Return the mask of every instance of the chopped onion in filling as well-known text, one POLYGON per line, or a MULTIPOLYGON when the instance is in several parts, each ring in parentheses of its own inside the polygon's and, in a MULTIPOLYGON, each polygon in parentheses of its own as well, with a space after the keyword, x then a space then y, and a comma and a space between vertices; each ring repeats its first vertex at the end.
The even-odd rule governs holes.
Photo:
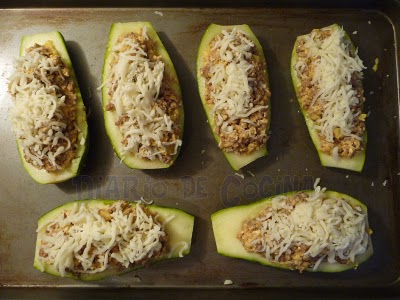
MULTIPOLYGON (((262 103, 256 103, 254 100, 255 87, 267 93, 265 83, 262 83, 260 87, 257 81, 255 67, 251 59, 253 55, 254 43, 250 41, 246 34, 234 27, 231 31, 223 30, 221 35, 217 36, 214 45, 212 43, 211 52, 216 52, 216 59, 212 56, 212 61, 207 72, 208 79, 207 84, 211 90, 210 94, 213 104, 212 112, 215 116, 216 124, 218 128, 219 134, 228 135, 233 132, 233 125, 237 123, 236 119, 255 127, 257 124, 250 119, 250 116, 259 111, 265 112, 269 106, 262 103)), ((252 139, 258 139, 255 135, 252 139)), ((264 138, 267 133, 263 133, 264 138)))
POLYGON ((132 264, 145 262, 152 257, 156 257, 165 251, 167 246, 166 242, 168 238, 164 228, 165 224, 175 217, 171 216, 163 222, 158 220, 159 216, 148 213, 141 204, 137 204, 132 207, 127 202, 119 201, 112 205, 89 206, 84 203, 75 203, 70 210, 62 212, 51 222, 44 224, 36 231, 40 233, 41 242, 39 256, 39 262, 52 265, 61 276, 65 276, 66 272, 94 274, 106 270, 110 264, 117 268, 116 263, 127 269, 132 264))
MULTIPOLYGON (((110 89, 111 101, 115 108, 115 116, 121 133, 123 137, 122 146, 122 152, 123 157, 132 153, 139 158, 151 160, 165 160, 163 155, 173 156, 177 154, 178 147, 182 145, 182 141, 175 133, 178 126, 164 110, 159 105, 162 86, 165 81, 164 74, 164 63, 159 57, 154 60, 150 58, 148 53, 142 46, 139 41, 131 37, 123 37, 112 49, 113 58, 110 75, 106 84, 110 89)), ((144 26, 141 36, 147 41, 149 40, 144 26)))
POLYGON ((60 64, 56 64, 52 58, 43 54, 44 46, 37 46, 28 49, 26 55, 16 59, 14 63, 15 71, 10 78, 9 91, 13 97, 15 104, 10 110, 9 115, 13 130, 23 150, 26 159, 36 167, 42 169, 47 161, 52 166, 51 170, 63 169, 57 161, 57 157, 66 152, 71 148, 71 141, 67 135, 67 124, 62 110, 66 104, 66 96, 60 92, 60 87, 52 83, 49 77, 55 74, 63 79, 63 75, 61 71, 60 64))
POLYGON ((362 210, 360 206, 353 206, 343 199, 339 197, 325 194, 326 189, 318 186, 316 181, 314 192, 309 194, 301 193, 291 196, 279 196, 274 198, 269 206, 265 209, 254 219, 243 224, 252 226, 252 232, 246 232, 245 228, 239 236, 247 251, 259 253, 269 260, 288 264, 290 266, 301 270, 312 267, 316 270, 321 262, 334 263, 341 263, 354 262, 357 256, 364 253, 368 247, 370 229, 367 224, 367 215, 362 210))
POLYGON ((360 98, 352 82, 354 74, 357 74, 359 80, 362 78, 362 70, 365 68, 356 51, 351 51, 350 44, 345 38, 345 33, 343 29, 322 29, 319 36, 315 30, 310 34, 303 37, 304 46, 306 55, 298 58, 295 68, 298 76, 304 80, 308 80, 304 74, 307 68, 307 61, 311 60, 311 64, 308 67, 313 69, 310 84, 316 86, 316 93, 312 96, 311 107, 318 102, 322 104, 323 110, 322 116, 314 121, 314 126, 326 140, 328 142, 334 142, 334 129, 340 128, 341 135, 347 137, 351 137, 358 140, 362 140, 362 136, 354 133, 355 120, 360 113, 355 107, 360 106, 360 98))

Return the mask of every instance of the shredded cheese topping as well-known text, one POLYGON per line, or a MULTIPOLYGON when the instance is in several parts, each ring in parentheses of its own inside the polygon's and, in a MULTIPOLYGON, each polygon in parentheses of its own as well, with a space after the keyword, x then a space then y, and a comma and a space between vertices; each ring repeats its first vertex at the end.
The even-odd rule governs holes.
POLYGON ((326 195, 325 188, 320 188, 317 181, 314 192, 306 196, 305 200, 294 204, 285 196, 280 196, 273 199, 270 207, 263 213, 257 217, 256 221, 261 223, 261 231, 260 238, 253 241, 253 245, 259 242, 262 246, 259 252, 263 253, 267 259, 278 261, 286 255, 291 255, 297 248, 305 245, 307 250, 301 254, 300 261, 308 257, 318 258, 314 265, 315 270, 322 261, 330 263, 336 263, 338 259, 354 262, 356 257, 367 250, 369 237, 367 222, 367 216, 358 205, 354 207, 340 197, 326 195))
POLYGON ((135 263, 146 260, 159 254, 165 246, 166 234, 164 225, 173 219, 173 214, 163 222, 159 221, 159 216, 153 216, 145 211, 141 204, 134 205, 132 211, 126 213, 126 207, 123 201, 118 201, 115 205, 89 206, 84 203, 75 203, 70 210, 63 212, 52 221, 44 224, 36 230, 40 234, 41 242, 39 259, 41 263, 51 264, 61 276, 65 276, 66 272, 85 273, 97 273, 106 270, 112 260, 117 262, 126 268, 135 263))
MULTIPOLYGON (((164 110, 158 104, 160 92, 163 83, 164 75, 164 64, 160 57, 155 60, 151 60, 146 51, 137 40, 127 37, 114 46, 112 50, 113 60, 115 64, 111 66, 110 76, 107 84, 112 92, 112 98, 110 102, 115 106, 115 120, 123 120, 119 126, 119 129, 123 137, 122 152, 123 157, 133 152, 138 158, 153 160, 158 159, 162 161, 162 154, 168 153, 171 157, 177 153, 178 147, 182 145, 182 141, 178 138, 171 140, 167 138, 173 134, 174 129, 178 126, 164 110)), ((142 35, 145 40, 149 40, 146 33, 146 28, 143 28, 142 35)))
MULTIPOLYGON (((253 72, 254 66, 249 60, 253 56, 252 51, 255 47, 253 42, 249 40, 246 34, 234 27, 231 31, 222 30, 222 35, 219 35, 211 50, 212 51, 218 50, 218 59, 210 66, 209 73, 212 75, 208 82, 212 88, 211 95, 214 105, 212 111, 216 116, 216 124, 222 132, 229 134, 234 131, 233 121, 240 119, 244 122, 252 125, 257 126, 249 117, 257 111, 265 111, 269 105, 254 104, 253 92, 253 88, 250 83, 257 80, 253 72)), ((266 86, 263 82, 261 89, 266 90, 266 86)), ((266 132, 260 135, 266 136, 266 132)))
POLYGON ((353 54, 350 48, 350 43, 345 40, 345 33, 343 29, 330 29, 330 35, 323 38, 317 36, 317 30, 303 37, 304 41, 304 47, 308 50, 307 55, 304 59, 299 59, 295 66, 298 75, 301 79, 303 72, 307 66, 306 60, 311 59, 314 73, 310 84, 317 86, 317 91, 312 100, 311 106, 317 102, 320 102, 324 109, 322 117, 316 120, 314 126, 325 138, 329 142, 334 142, 334 129, 339 127, 342 135, 362 140, 362 137, 352 132, 354 125, 354 120, 360 115, 361 111, 354 111, 353 107, 359 104, 360 100, 357 96, 357 92, 352 85, 352 77, 354 73, 359 74, 359 78, 362 79, 362 70, 365 69, 363 63, 359 57, 356 49, 353 54))
POLYGON ((68 151, 71 147, 71 142, 66 133, 67 125, 63 117, 62 108, 65 106, 66 96, 61 94, 58 86, 51 83, 49 76, 55 73, 63 77, 59 64, 55 64, 52 58, 42 54, 43 46, 38 47, 34 47, 27 52, 25 56, 17 58, 14 63, 15 71, 10 78, 9 90, 14 99, 15 104, 10 110, 9 115, 13 130, 23 150, 25 156, 35 167, 42 168, 44 165, 44 161, 48 161, 56 169, 62 169, 56 160, 58 156, 68 151), (63 140, 65 141, 62 146, 60 143, 63 140))

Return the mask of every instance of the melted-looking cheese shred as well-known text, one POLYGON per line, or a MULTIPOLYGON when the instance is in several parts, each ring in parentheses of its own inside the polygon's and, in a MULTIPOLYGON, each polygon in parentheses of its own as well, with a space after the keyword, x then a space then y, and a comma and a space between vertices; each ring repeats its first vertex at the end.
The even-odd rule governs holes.
POLYGON ((126 268, 136 262, 152 257, 164 246, 159 239, 166 235, 164 228, 165 224, 173 219, 174 215, 169 216, 164 222, 158 221, 158 216, 153 216, 145 213, 140 204, 134 206, 135 213, 124 214, 120 204, 124 202, 120 201, 113 205, 113 210, 108 221, 98 213, 107 206, 97 207, 89 206, 84 203, 75 203, 70 210, 61 213, 52 221, 44 224, 36 231, 40 233, 41 243, 41 254, 38 261, 42 264, 42 272, 44 268, 43 263, 52 265, 61 276, 65 276, 68 271, 91 274, 101 272, 107 269, 112 258, 126 268), (80 265, 79 270, 75 267, 74 263, 80 265))
MULTIPOLYGON (((250 76, 250 71, 255 67, 248 61, 252 56, 251 50, 255 47, 253 42, 249 40, 245 33, 235 28, 230 31, 222 30, 222 36, 217 36, 217 40, 211 49, 212 52, 218 49, 218 61, 212 64, 209 71, 212 75, 208 82, 212 87, 211 96, 213 100, 214 104, 212 111, 217 117, 216 125, 224 132, 229 133, 233 131, 232 121, 239 119, 243 119, 243 121, 252 124, 253 122, 248 118, 254 113, 260 110, 265 110, 269 107, 266 105, 254 105, 252 93, 252 89, 249 83, 257 79, 250 76), (228 118, 223 118, 225 113, 228 118)), ((267 89, 264 83, 262 88, 267 89)))
POLYGON ((55 73, 61 74, 60 65, 55 66, 52 58, 41 54, 43 47, 36 47, 31 50, 24 56, 17 58, 14 63, 15 71, 10 78, 9 90, 14 99, 15 105, 9 110, 9 115, 13 130, 21 146, 26 157, 31 160, 33 165, 40 168, 43 167, 43 159, 47 159, 51 165, 59 169, 61 168, 56 161, 57 156, 69 150, 71 146, 71 143, 65 132, 67 125, 62 119, 63 117, 61 109, 65 104, 65 95, 59 94, 59 87, 50 82, 48 75, 55 73), (67 146, 54 147, 62 140, 67 141, 67 146))
MULTIPOLYGON (((112 67, 107 85, 114 90, 111 101, 115 107, 115 119, 126 118, 128 119, 118 128, 127 144, 122 144, 122 155, 125 156, 132 152, 138 157, 153 160, 158 159, 162 160, 161 154, 167 153, 172 156, 177 153, 178 147, 182 145, 182 141, 179 139, 167 142, 162 138, 169 135, 177 125, 171 119, 156 103, 159 99, 160 90, 163 82, 164 72, 164 63, 160 60, 150 61, 148 55, 138 42, 127 36, 112 49, 113 60, 117 62, 112 67), (168 153, 168 148, 173 147, 172 153, 168 153)), ((142 34, 147 41, 146 27, 144 28, 142 34)))
POLYGON ((314 266, 315 270, 322 261, 335 264, 337 258, 354 262, 357 255, 364 253, 368 247, 369 235, 367 231, 367 216, 358 205, 354 207, 344 200, 338 197, 325 195, 325 188, 321 188, 315 183, 315 191, 308 196, 305 202, 297 203, 294 207, 286 201, 286 196, 275 197, 272 201, 272 207, 265 214, 256 220, 262 222, 261 233, 263 237, 261 241, 255 240, 254 243, 261 242, 263 247, 262 251, 268 259, 278 261, 283 254, 291 254, 291 247, 305 245, 309 247, 303 256, 320 257, 314 266), (291 211, 287 215, 286 211, 291 211))
POLYGON ((361 112, 352 112, 351 107, 357 105, 360 100, 356 97, 356 92, 351 83, 352 76, 355 72, 359 73, 360 78, 362 78, 362 70, 365 68, 357 53, 357 49, 351 54, 350 47, 350 43, 345 40, 345 33, 343 29, 330 29, 330 36, 323 38, 316 37, 316 31, 303 37, 304 41, 304 46, 308 51, 308 55, 304 60, 300 58, 295 66, 299 78, 306 67, 305 59, 311 59, 315 69, 311 83, 317 87, 317 92, 312 101, 312 106, 317 100, 321 101, 324 109, 322 118, 315 121, 314 127, 325 137, 328 142, 333 142, 335 128, 340 128, 343 135, 362 140, 362 137, 352 133, 355 119, 361 112))

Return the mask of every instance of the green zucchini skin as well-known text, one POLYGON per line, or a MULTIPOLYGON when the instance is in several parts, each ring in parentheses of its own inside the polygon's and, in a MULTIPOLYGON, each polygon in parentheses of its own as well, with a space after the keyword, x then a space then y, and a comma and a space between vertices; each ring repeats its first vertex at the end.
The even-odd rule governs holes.
MULTIPOLYGON (((112 50, 117 42, 118 37, 124 34, 132 32, 137 32, 141 31, 143 27, 146 27, 146 31, 148 38, 155 42, 158 55, 160 55, 164 64, 164 72, 170 77, 171 88, 179 100, 182 99, 181 89, 176 71, 169 55, 158 35, 150 22, 130 22, 128 23, 115 23, 111 26, 108 43, 105 54, 102 78, 103 83, 102 94, 103 113, 104 117, 106 131, 115 153, 122 161, 127 167, 134 169, 156 169, 169 168, 174 162, 178 156, 181 147, 179 147, 176 155, 174 155, 171 165, 164 163, 158 160, 148 161, 138 158, 134 154, 126 155, 123 159, 121 143, 122 141, 122 136, 118 128, 115 124, 115 117, 113 112, 107 111, 106 106, 111 100, 108 94, 108 87, 104 84, 107 82, 110 71, 110 64, 112 60, 112 50)), ((184 128, 184 112, 183 101, 181 101, 179 126, 180 128, 180 139, 182 140, 184 128)))
MULTIPOLYGON (((288 196, 296 194, 298 192, 290 192, 277 196, 269 197, 248 205, 239 206, 223 209, 214 213, 211 217, 213 230, 218 253, 225 256, 243 259, 259 263, 263 265, 284 269, 290 269, 287 265, 281 264, 277 262, 273 262, 268 260, 264 257, 256 253, 250 253, 246 251, 239 240, 236 236, 240 232, 243 222, 257 216, 259 212, 275 198, 283 195, 288 196)), ((351 264, 330 264, 326 262, 322 262, 315 271, 311 267, 305 271, 314 272, 318 272, 335 273, 357 268, 359 264, 363 263, 372 256, 373 250, 371 238, 369 238, 369 245, 367 251, 361 255, 357 256, 356 261, 351 264)), ((363 212, 367 214, 367 207, 358 200, 348 195, 331 191, 325 191, 325 194, 329 196, 340 197, 352 205, 357 205, 361 207, 363 212)), ((305 193, 312 193, 312 190, 306 190, 305 193)))
MULTIPOLYGON (((214 117, 212 113, 212 106, 206 103, 205 94, 205 88, 206 84, 205 79, 201 74, 201 70, 204 66, 204 60, 209 51, 209 45, 216 36, 222 33, 223 30, 231 30, 235 27, 245 33, 255 45, 260 55, 261 60, 265 63, 266 62, 262 47, 259 41, 248 25, 245 24, 241 25, 235 25, 223 26, 215 24, 210 24, 206 30, 201 41, 198 51, 197 62, 197 78, 199 93, 210 127, 217 144, 218 146, 220 139, 214 130, 215 126, 214 117)), ((249 164, 259 158, 267 155, 268 153, 266 144, 264 146, 250 154, 246 154, 239 155, 232 152, 228 152, 222 151, 232 168, 236 171, 249 164)), ((269 83, 268 71, 266 67, 266 85, 268 89, 270 88, 269 83)), ((268 106, 269 106, 267 117, 270 122, 271 103, 269 100, 268 106)))
MULTIPOLYGON (((314 122, 308 116, 306 111, 302 107, 300 102, 299 89, 301 84, 296 72, 295 67, 298 58, 296 50, 297 46, 299 42, 304 36, 299 36, 297 38, 292 51, 291 62, 291 75, 293 84, 297 99, 298 99, 301 111, 304 117, 309 133, 317 151, 319 156, 320 161, 323 166, 350 170, 358 172, 361 172, 364 166, 366 154, 367 140, 367 131, 363 134, 364 149, 351 158, 347 158, 339 157, 338 159, 334 159, 332 155, 328 155, 324 153, 319 149, 321 149, 319 137, 317 131, 313 127, 314 122)), ((355 47, 347 33, 345 33, 344 39, 350 43, 350 50, 355 51, 355 47)), ((327 27, 327 28, 331 28, 342 29, 337 23, 327 27)))
POLYGON ((26 161, 24 157, 23 150, 18 140, 16 141, 19 155, 24 168, 29 175, 37 182, 42 184, 59 183, 70 179, 78 175, 84 163, 88 147, 88 128, 86 114, 86 110, 72 64, 66 46, 64 38, 61 33, 56 31, 25 36, 22 38, 20 50, 20 56, 24 56, 27 49, 34 45, 36 43, 42 45, 51 40, 53 43, 64 64, 70 69, 70 77, 74 82, 76 89, 77 121, 77 125, 80 131, 78 137, 78 141, 84 138, 83 146, 78 142, 76 156, 73 160, 70 166, 62 170, 54 172, 48 172, 43 169, 39 170, 31 164, 26 161))
MULTIPOLYGON (((176 217, 165 225, 165 230, 169 235, 169 240, 168 242, 171 252, 166 256, 150 262, 153 263, 169 259, 175 259, 179 257, 179 252, 180 248, 173 247, 183 241, 187 242, 188 248, 181 254, 186 255, 190 254, 192 236, 194 223, 194 217, 191 215, 179 209, 150 205, 146 205, 147 209, 151 212, 157 213, 165 220, 167 216, 174 215, 176 217)), ((78 200, 67 203, 52 210, 45 214, 38 221, 38 228, 42 227, 44 224, 49 223, 59 216, 62 212, 71 208, 76 203, 85 203, 89 207, 100 207, 118 202, 115 200, 93 199, 91 200, 78 200)), ((66 273, 64 277, 86 281, 92 281, 104 279, 111 276, 120 275, 145 267, 140 265, 121 270, 107 269, 105 271, 93 274, 80 274, 66 273)), ((45 273, 56 276, 61 276, 52 265, 42 263, 38 260, 41 241, 40 235, 44 233, 45 227, 40 231, 38 231, 34 261, 34 268, 45 273)), ((132 206, 136 205, 136 203, 132 202, 132 206)))

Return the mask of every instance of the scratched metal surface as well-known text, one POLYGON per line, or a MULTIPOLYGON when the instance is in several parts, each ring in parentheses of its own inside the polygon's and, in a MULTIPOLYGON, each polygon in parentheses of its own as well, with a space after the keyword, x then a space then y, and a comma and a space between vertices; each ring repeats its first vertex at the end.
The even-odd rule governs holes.
POLYGON ((0 286, 88 287, 223 287, 224 279, 231 279, 236 287, 370 287, 387 286, 400 276, 400 259, 398 223, 399 205, 398 97, 395 34, 390 20, 383 14, 375 10, 257 9, 181 9, 175 8, 61 9, 32 9, 0 10, 0 103, 0 258, 0 286), (350 194, 366 203, 369 208, 375 254, 370 260, 356 270, 338 274, 303 274, 265 267, 245 261, 220 256, 216 252, 209 216, 217 210, 230 206, 250 203, 260 198, 288 191, 310 188, 318 176, 327 188, 350 194), (92 283, 84 283, 43 274, 33 269, 35 234, 37 219, 46 212, 69 201, 84 198, 137 199, 141 197, 154 200, 156 204, 181 208, 196 216, 196 221, 191 254, 183 259, 162 263, 118 277, 92 283), (182 88, 185 108, 185 130, 183 147, 179 158, 169 170, 133 171, 122 165, 113 153, 103 125, 100 94, 96 88, 100 85, 103 59, 110 26, 113 22, 148 21, 152 22, 175 64, 182 88), (58 29, 64 35, 89 113, 90 147, 86 165, 79 177, 58 185, 38 185, 26 174, 21 165, 7 116, 11 101, 7 94, 7 79, 12 71, 12 59, 17 56, 22 35, 58 29), (366 109, 370 114, 367 123, 369 138, 365 169, 361 174, 321 167, 295 98, 289 71, 290 56, 295 37, 335 22, 343 25, 359 48, 360 55, 368 68, 365 72, 366 109), (216 146, 206 120, 197 91, 195 72, 197 49, 204 31, 210 22, 225 24, 248 23, 260 40, 267 59, 272 91, 272 135, 268 146, 270 154, 243 169, 244 180, 236 176, 216 146), (371 71, 375 58, 379 58, 379 68, 376 73, 371 71), (163 16, 155 14, 155 10, 162 12, 163 16))

